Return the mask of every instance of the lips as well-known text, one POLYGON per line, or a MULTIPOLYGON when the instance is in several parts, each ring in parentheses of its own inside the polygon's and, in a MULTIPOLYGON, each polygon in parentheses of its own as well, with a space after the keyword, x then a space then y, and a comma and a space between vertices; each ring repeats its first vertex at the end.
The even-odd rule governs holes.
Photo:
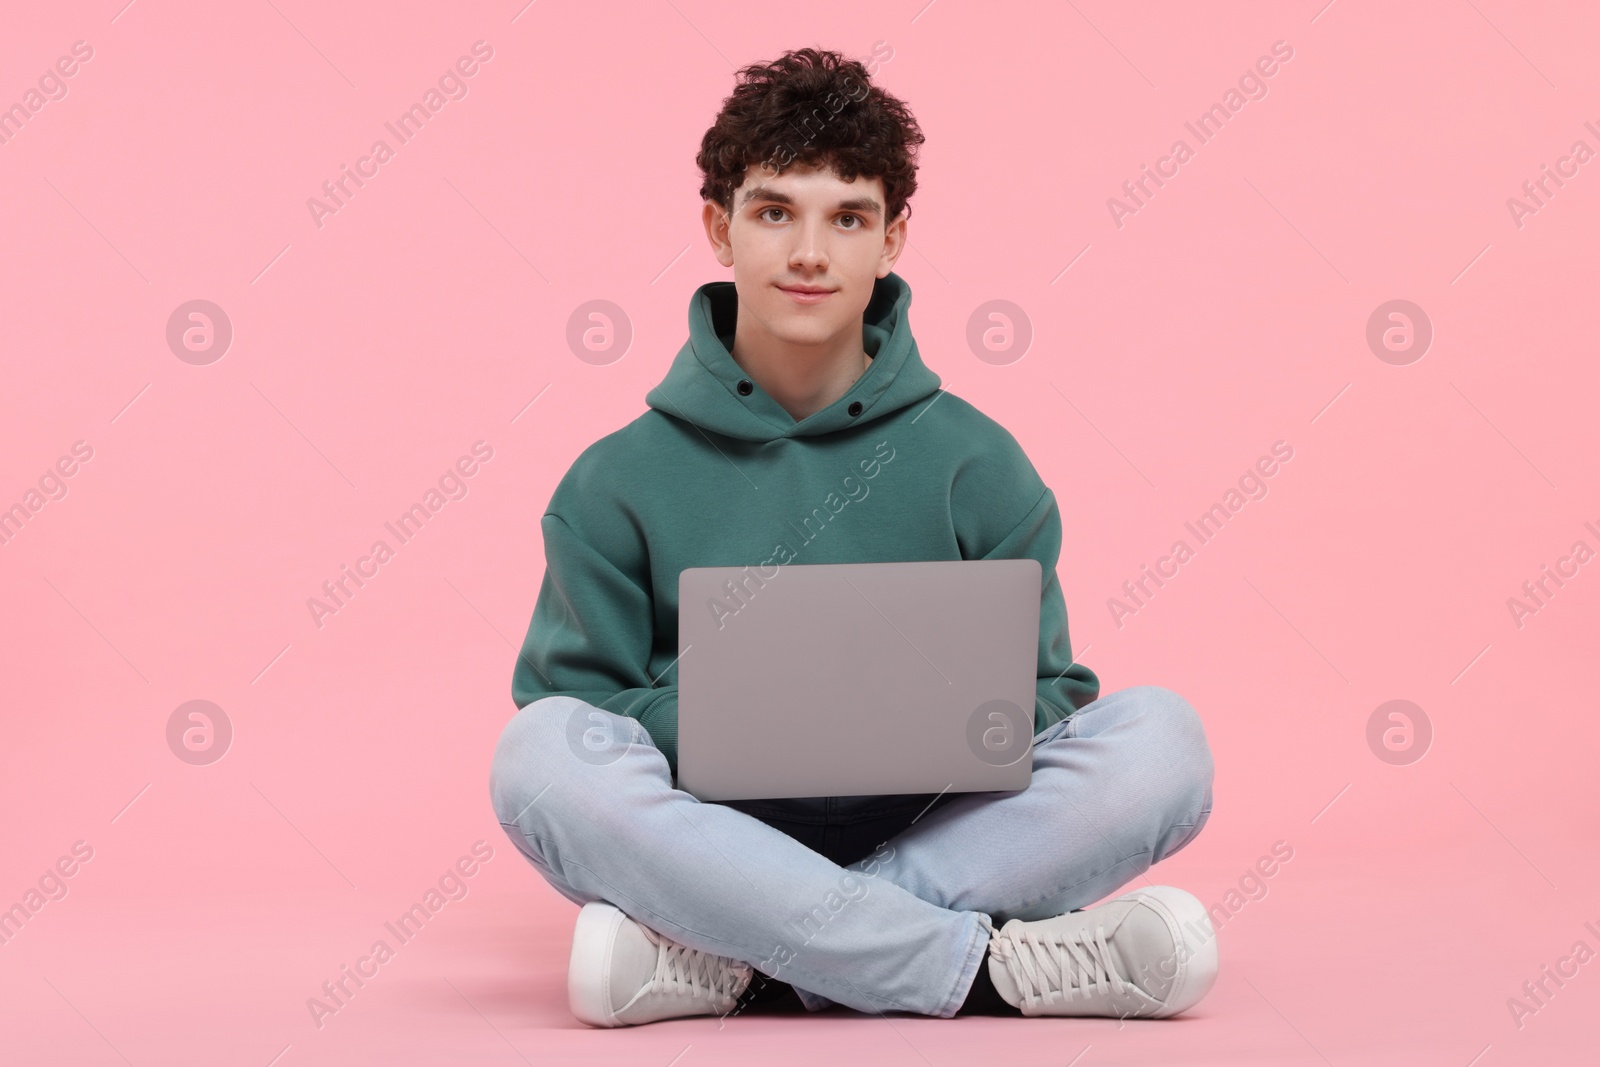
POLYGON ((835 290, 806 286, 791 287, 779 285, 778 288, 796 300, 805 303, 813 303, 823 299, 835 290))

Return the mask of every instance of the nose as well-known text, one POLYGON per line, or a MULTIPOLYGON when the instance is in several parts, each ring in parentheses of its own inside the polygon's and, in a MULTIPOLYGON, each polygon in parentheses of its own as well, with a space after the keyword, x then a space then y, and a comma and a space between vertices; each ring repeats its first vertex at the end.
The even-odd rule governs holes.
POLYGON ((794 267, 803 267, 810 271, 825 270, 828 263, 828 257, 826 249, 826 221, 814 221, 795 228, 796 244, 791 253, 790 265, 794 267))

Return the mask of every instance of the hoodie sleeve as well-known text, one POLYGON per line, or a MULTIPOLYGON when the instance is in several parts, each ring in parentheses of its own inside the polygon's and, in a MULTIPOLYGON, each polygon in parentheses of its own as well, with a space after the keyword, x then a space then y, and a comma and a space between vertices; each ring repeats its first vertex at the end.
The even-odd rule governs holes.
MULTIPOLYGON (((676 685, 653 685, 648 666, 654 640, 653 607, 644 547, 608 543, 606 553, 594 546, 602 538, 584 538, 554 512, 542 516, 546 568, 532 618, 513 672, 512 695, 518 709, 546 696, 572 696, 602 709, 640 720, 676 774, 676 685)), ((610 539, 617 537, 615 524, 607 531, 610 539)))
POLYGON ((1091 668, 1073 661, 1063 594, 1056 571, 1062 538, 1062 527, 1058 503, 1048 486, 1030 512, 993 547, 980 557, 986 559, 1032 558, 1040 562, 1043 574, 1035 712, 1035 734, 1069 716, 1099 697, 1100 682, 1091 668))

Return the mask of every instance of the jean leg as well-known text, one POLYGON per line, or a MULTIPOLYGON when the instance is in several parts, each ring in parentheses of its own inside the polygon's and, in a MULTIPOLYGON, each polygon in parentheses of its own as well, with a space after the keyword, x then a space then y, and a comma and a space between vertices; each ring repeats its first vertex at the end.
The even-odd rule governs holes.
MULTIPOLYGON (((953 798, 950 794, 869 796, 723 802, 763 821, 863 878, 875 875, 881 859, 893 853, 889 841, 937 804, 953 798)), ((835 1002, 801 987, 794 987, 799 1000, 810 1011, 825 1010, 835 1002)), ((993 934, 992 922, 987 923, 986 932, 993 934)))
POLYGON ((688 947, 735 958, 807 992, 812 1007, 832 1001, 863 1011, 903 1011, 949 1018, 960 1007, 993 929, 988 915, 932 905, 877 873, 892 851, 868 858, 853 870, 843 868, 771 826, 722 804, 705 803, 673 786, 667 762, 638 723, 569 697, 549 697, 531 703, 511 718, 496 748, 490 782, 493 805, 511 841, 558 891, 576 903, 603 899, 650 928, 688 947), (586 741, 597 731, 609 743, 591 746, 586 741))
POLYGON ((924 900, 944 908, 987 913, 998 926, 1011 918, 1042 919, 1084 907, 1106 896, 1195 839, 1211 813, 1213 761, 1199 716, 1179 694, 1157 686, 1138 686, 1104 696, 1035 738, 1032 785, 1022 791, 963 794, 926 815, 890 842, 895 852, 878 873, 924 900))

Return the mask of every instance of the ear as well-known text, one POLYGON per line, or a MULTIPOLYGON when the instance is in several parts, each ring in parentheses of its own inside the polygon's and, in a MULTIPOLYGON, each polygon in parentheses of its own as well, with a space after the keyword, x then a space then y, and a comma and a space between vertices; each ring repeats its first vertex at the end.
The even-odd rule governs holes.
POLYGON ((886 277, 891 271, 905 249, 908 231, 908 216, 904 209, 885 229, 884 246, 876 274, 878 278, 886 277))
POLYGON ((708 239, 719 262, 725 267, 731 267, 733 263, 733 250, 728 231, 731 221, 726 211, 718 203, 708 200, 703 203, 702 216, 708 239))

